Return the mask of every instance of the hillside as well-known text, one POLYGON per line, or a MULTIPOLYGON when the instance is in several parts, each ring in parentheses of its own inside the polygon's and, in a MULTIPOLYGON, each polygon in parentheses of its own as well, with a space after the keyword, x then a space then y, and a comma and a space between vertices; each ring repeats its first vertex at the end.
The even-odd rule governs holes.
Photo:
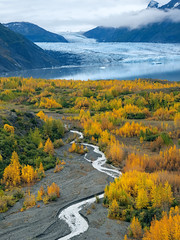
POLYGON ((13 22, 5 24, 4 25, 13 31, 18 33, 24 36, 28 39, 33 42, 68 42, 63 36, 47 31, 44 29, 34 24, 26 22, 13 22))
POLYGON ((12 31, 0 24, 0 70, 1 72, 8 71, 14 71, 24 69, 42 68, 47 67, 51 67, 57 65, 58 65, 58 61, 53 58, 54 57, 49 56, 46 52, 36 45, 19 34, 16 33, 12 31))
POLYGON ((129 239, 140 240, 162 239, 162 228, 164 233, 163 237, 172 236, 171 240, 179 240, 180 200, 180 131, 180 110, 179 106, 180 92, 180 82, 173 82, 157 80, 139 79, 132 81, 109 80, 91 81, 31 79, 17 77, 5 78, 0 78, 1 87, 0 98, 0 213, 0 240, 11 239, 15 240, 24 239, 76 239, 80 240, 89 239, 113 240, 118 239, 129 239), (75 228, 75 232, 71 228, 71 222, 75 228), (140 230, 136 234, 136 224, 140 230))
POLYGON ((94 38, 98 40, 100 42, 146 42, 167 43, 179 43, 180 41, 180 23, 175 23, 167 21, 164 22, 151 24, 137 29, 130 29, 125 27, 123 28, 114 28, 98 27, 89 31, 84 33, 85 36, 89 38, 94 38))

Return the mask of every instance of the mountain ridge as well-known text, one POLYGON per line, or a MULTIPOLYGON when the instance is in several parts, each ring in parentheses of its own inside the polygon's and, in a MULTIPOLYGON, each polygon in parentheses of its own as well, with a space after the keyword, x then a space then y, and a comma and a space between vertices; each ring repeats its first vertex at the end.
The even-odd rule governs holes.
MULTIPOLYGON (((180 22, 175 22, 165 19, 165 20, 161 22, 157 22, 145 25, 135 29, 131 29, 127 27, 121 27, 117 28, 111 27, 107 27, 99 26, 84 33, 84 37, 85 36, 89 38, 93 38, 100 42, 143 42, 166 43, 180 43, 180 22)), ((172 0, 168 3, 159 7, 158 8, 159 4, 157 1, 152 0, 148 5, 147 10, 150 8, 157 8, 161 11, 167 11, 167 9, 179 9, 180 5, 179 6, 180 0, 172 0)))
POLYGON ((154 0, 151 0, 148 5, 147 8, 147 9, 152 8, 156 8, 161 10, 176 9, 180 9, 180 0, 171 0, 165 4, 164 4, 160 6, 159 7, 159 2, 154 0))
POLYGON ((12 22, 4 24, 3 24, 4 26, 9 28, 11 30, 22 35, 28 39, 33 42, 68 42, 63 36, 53 33, 42 28, 35 24, 27 22, 12 22))

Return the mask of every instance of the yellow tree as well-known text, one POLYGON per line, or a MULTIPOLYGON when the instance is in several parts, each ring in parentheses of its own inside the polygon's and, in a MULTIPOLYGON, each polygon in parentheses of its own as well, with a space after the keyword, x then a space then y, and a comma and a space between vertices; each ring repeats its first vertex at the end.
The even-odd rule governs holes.
POLYGON ((38 147, 38 149, 43 149, 43 145, 42 141, 41 141, 38 147))
POLYGON ((49 116, 45 115, 43 111, 41 111, 36 114, 41 120, 47 121, 48 117, 49 116))
POLYGON ((180 212, 178 207, 175 208, 177 209, 171 209, 169 216, 166 215, 168 214, 164 214, 163 218, 160 220, 159 221, 155 219, 155 220, 151 222, 151 224, 150 229, 146 231, 144 235, 143 240, 179 240, 180 238, 180 212), (173 215, 172 213, 173 211, 173 215))
POLYGON ((49 153, 47 154, 53 155, 54 153, 54 147, 52 141, 51 142, 50 138, 48 138, 45 144, 44 148, 44 152, 49 153))
POLYGON ((119 206, 116 199, 114 199, 110 205, 108 216, 111 217, 115 218, 116 217, 118 216, 119 212, 119 206))
POLYGON ((71 147, 69 148, 69 152, 76 152, 77 146, 75 142, 73 142, 71 147))
POLYGON ((32 183, 36 178, 36 174, 32 166, 28 165, 27 166, 25 165, 22 169, 22 178, 24 182, 28 183, 32 183))
POLYGON ((14 134, 14 127, 9 125, 10 124, 6 124, 4 125, 4 129, 7 133, 8 132, 12 134, 14 134))
POLYGON ((14 150, 13 154, 12 152, 11 163, 5 168, 3 176, 3 182, 7 187, 10 186, 16 186, 21 183, 20 168, 21 166, 20 165, 17 153, 14 150))
POLYGON ((45 173, 44 168, 42 162, 41 162, 39 167, 38 170, 38 176, 40 179, 44 177, 45 177, 45 173))
POLYGON ((139 209, 146 208, 149 204, 149 200, 147 195, 147 191, 144 190, 144 188, 140 188, 139 190, 138 188, 138 195, 136 199, 136 205, 137 209, 139 209))
POLYGON ((132 221, 130 227, 131 232, 132 230, 132 234, 135 239, 141 239, 143 232, 142 234, 142 229, 141 225, 139 221, 135 216, 132 221))
POLYGON ((42 196, 40 191, 39 190, 37 196, 36 200, 38 201, 42 201, 42 196))
POLYGON ((128 238, 126 234, 124 237, 124 240, 128 240, 128 238))

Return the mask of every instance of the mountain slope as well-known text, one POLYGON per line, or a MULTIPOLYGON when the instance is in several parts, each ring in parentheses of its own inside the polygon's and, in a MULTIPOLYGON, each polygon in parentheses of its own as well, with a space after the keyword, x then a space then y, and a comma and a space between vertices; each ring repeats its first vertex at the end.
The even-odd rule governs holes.
POLYGON ((171 0, 171 1, 164 5, 158 8, 163 10, 172 9, 180 9, 180 0, 171 0))
POLYGON ((4 24, 4 25, 13 31, 19 33, 24 36, 30 40, 34 42, 67 42, 67 41, 63 36, 47 31, 44 29, 34 24, 26 22, 12 22, 10 23, 4 24))
POLYGON ((162 10, 176 9, 180 9, 180 0, 172 0, 169 2, 163 5, 160 5, 158 1, 152 0, 149 2, 147 9, 148 8, 156 8, 162 10))
POLYGON ((158 8, 159 4, 157 1, 151 0, 149 3, 147 8, 158 8))
POLYGON ((14 71, 24 69, 41 68, 46 67, 50 67, 56 65, 58 65, 58 61, 54 59, 54 58, 50 56, 43 50, 36 45, 19 34, 16 33, 5 27, 1 24, 0 25, 0 70, 1 72, 6 71, 14 71))
MULTIPOLYGON (((164 22, 158 22, 134 29, 132 29, 125 27, 116 28, 102 27, 98 27, 84 33, 85 36, 89 38, 95 38, 97 41, 102 42, 143 42, 176 43, 180 43, 180 22, 173 22, 166 20, 162 21, 164 22)), ((151 0, 147 8, 147 9, 154 8, 160 9, 162 11, 167 11, 170 9, 179 9, 180 7, 180 0, 172 0, 168 3, 160 7, 159 8, 159 4, 157 1, 151 0)), ((149 10, 144 10, 147 11, 149 10)))
POLYGON ((167 43, 180 43, 180 23, 174 23, 166 21, 167 22, 157 23, 151 24, 140 28, 131 30, 128 28, 112 28, 98 27, 87 32, 83 34, 89 38, 94 38, 98 40, 96 41, 103 42, 146 42, 167 43))

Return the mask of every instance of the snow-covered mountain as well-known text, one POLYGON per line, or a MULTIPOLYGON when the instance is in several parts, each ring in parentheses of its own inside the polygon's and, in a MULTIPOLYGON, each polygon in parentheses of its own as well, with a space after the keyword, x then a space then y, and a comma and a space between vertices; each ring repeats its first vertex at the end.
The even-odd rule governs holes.
POLYGON ((176 9, 180 9, 180 0, 176 0, 166 1, 168 0, 163 1, 159 1, 151 0, 149 3, 147 8, 149 9, 150 8, 156 8, 161 10, 176 9))
POLYGON ((163 10, 172 9, 180 9, 180 0, 171 0, 171 1, 164 5, 158 8, 163 10))
POLYGON ((147 8, 158 8, 159 7, 159 3, 157 1, 151 0, 149 3, 147 8))

